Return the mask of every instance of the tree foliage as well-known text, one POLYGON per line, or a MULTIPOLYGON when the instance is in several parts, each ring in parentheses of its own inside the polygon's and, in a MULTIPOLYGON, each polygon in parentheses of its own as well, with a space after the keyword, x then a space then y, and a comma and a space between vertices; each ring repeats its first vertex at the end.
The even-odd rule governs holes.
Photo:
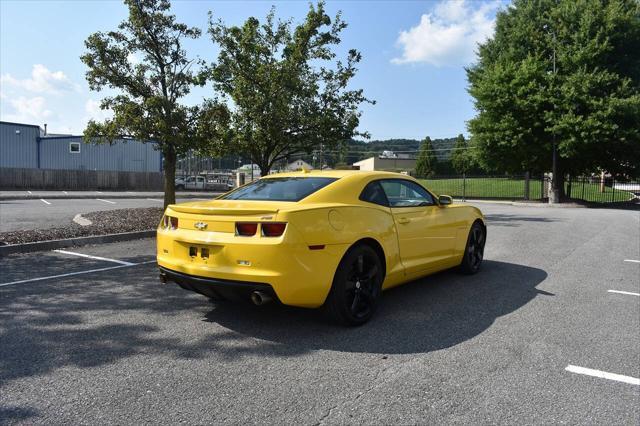
POLYGON ((233 137, 231 146, 220 145, 219 151, 236 150, 248 154, 261 169, 263 174, 268 173, 274 163, 296 153, 308 153, 324 144, 325 149, 336 147, 339 142, 361 134, 357 130, 360 114, 358 108, 361 103, 370 102, 363 94, 363 90, 350 90, 348 84, 357 71, 356 66, 361 59, 360 52, 349 50, 346 61, 334 61, 336 55, 332 48, 340 43, 340 34, 347 26, 339 14, 332 20, 325 11, 324 3, 311 4, 304 22, 294 27, 291 22, 275 19, 275 8, 270 11, 263 23, 251 16, 242 26, 226 26, 223 22, 210 19, 209 32, 214 42, 221 46, 217 62, 211 66, 209 74, 216 89, 229 96, 233 102, 232 121, 233 137))
POLYGON ((109 143, 124 135, 156 143, 163 155, 165 178, 165 206, 175 202, 174 178, 176 157, 192 149, 204 148, 213 139, 224 139, 227 133, 228 112, 226 106, 214 100, 208 100, 197 106, 185 106, 179 102, 196 85, 202 84, 193 68, 195 61, 188 57, 183 45, 184 39, 194 39, 202 35, 200 30, 177 22, 174 15, 169 14, 170 4, 168 0, 124 0, 129 12, 128 18, 120 23, 116 31, 98 32, 89 36, 85 42, 87 52, 80 58, 88 67, 86 78, 92 90, 115 89, 116 95, 103 98, 100 108, 111 110, 114 117, 100 122, 90 120, 84 133, 85 140, 109 143))
POLYGON ((451 154, 451 159, 452 165, 456 172, 461 173, 466 173, 469 169, 469 159, 468 147, 467 142, 461 133, 457 138, 451 154))
POLYGON ((422 178, 428 178, 434 176, 436 172, 437 164, 437 159, 434 151, 432 145, 431 139, 427 136, 421 144, 419 154, 416 162, 416 166, 415 173, 417 177, 422 178))
POLYGON ((495 36, 479 47, 478 63, 466 70, 478 115, 468 123, 481 165, 487 170, 511 172, 542 172, 551 170, 552 148, 555 138, 558 148, 560 173, 580 174, 605 170, 615 175, 640 175, 640 3, 634 0, 515 0, 511 6, 497 14, 495 36))

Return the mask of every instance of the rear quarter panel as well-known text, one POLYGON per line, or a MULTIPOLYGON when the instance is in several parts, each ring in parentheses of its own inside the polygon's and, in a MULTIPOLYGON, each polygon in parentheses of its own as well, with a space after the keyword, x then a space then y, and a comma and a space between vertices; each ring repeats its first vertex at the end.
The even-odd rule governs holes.
MULTIPOLYGON (((309 207, 303 210, 287 212, 286 219, 299 233, 308 245, 322 245, 340 247, 342 255, 355 243, 360 240, 367 238, 377 241, 384 253, 385 259, 386 276, 383 288, 392 285, 402 278, 403 272, 399 252, 395 224, 388 208, 375 206, 340 205, 309 207)), ((339 265, 335 264, 334 271, 339 265)))
POLYGON ((474 206, 454 203, 447 207, 447 213, 451 215, 451 220, 455 225, 457 229, 457 233, 455 251, 458 256, 462 256, 465 248, 470 229, 473 224, 476 220, 480 220, 484 225, 484 217, 481 211, 474 206))

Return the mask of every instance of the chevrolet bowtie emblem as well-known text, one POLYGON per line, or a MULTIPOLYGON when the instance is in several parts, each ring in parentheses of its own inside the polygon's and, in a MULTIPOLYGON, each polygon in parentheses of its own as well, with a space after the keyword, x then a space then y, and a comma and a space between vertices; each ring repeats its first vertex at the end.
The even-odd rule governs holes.
POLYGON ((207 223, 201 222, 197 222, 193 225, 199 230, 205 230, 207 227, 207 223))

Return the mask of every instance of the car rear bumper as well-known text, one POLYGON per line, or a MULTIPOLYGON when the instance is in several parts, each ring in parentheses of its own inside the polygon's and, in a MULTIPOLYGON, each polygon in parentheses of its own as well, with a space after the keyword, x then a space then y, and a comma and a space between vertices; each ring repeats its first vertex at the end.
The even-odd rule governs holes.
POLYGON ((174 232, 159 231, 157 239, 157 264, 166 271, 168 276, 183 287, 213 297, 230 283, 236 283, 234 294, 247 282, 249 286, 256 285, 266 285, 282 304, 301 307, 313 308, 321 306, 329 293, 336 268, 347 249, 348 245, 327 245, 318 250, 312 250, 298 239, 294 239, 289 236, 287 241, 268 240, 264 238, 242 238, 220 232, 180 231, 174 232), (203 260, 201 253, 203 248, 208 250, 210 256, 203 260), (197 256, 190 256, 190 246, 197 249, 197 256))
POLYGON ((275 300, 279 300, 273 289, 269 284, 263 283, 240 281, 217 279, 190 275, 160 267, 161 280, 174 282, 186 290, 193 291, 214 299, 237 300, 250 300, 251 294, 256 291, 267 294, 275 300))

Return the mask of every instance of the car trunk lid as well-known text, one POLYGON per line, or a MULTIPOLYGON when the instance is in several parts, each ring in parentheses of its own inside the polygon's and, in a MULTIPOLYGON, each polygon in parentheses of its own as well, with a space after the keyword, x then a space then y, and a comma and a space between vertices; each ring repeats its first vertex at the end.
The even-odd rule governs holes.
POLYGON ((247 201, 229 200, 212 200, 210 201, 199 201, 172 205, 168 207, 174 211, 183 213, 203 215, 228 216, 250 216, 264 214, 276 214, 283 206, 292 203, 280 202, 247 201))
POLYGON ((233 200, 213 200, 209 201, 201 201, 170 205, 167 211, 169 215, 175 214, 179 219, 179 228, 206 231, 235 233, 235 222, 241 222, 254 221, 258 222, 275 220, 278 210, 292 203, 281 202, 243 201, 233 200))

